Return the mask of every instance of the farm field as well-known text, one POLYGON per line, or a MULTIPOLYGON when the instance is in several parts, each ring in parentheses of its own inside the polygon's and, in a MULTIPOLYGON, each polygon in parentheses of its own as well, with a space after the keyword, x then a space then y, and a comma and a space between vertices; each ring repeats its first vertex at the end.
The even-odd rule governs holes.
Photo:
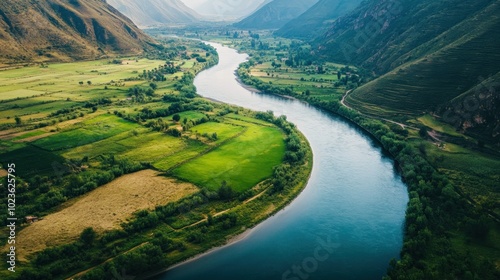
MULTIPOLYGON (((312 156, 306 140, 281 121, 276 123, 274 117, 260 119, 258 114, 245 109, 205 100, 196 96, 193 81, 195 74, 217 61, 215 51, 197 42, 179 42, 150 58, 137 57, 84 62, 39 65, 1 71, 0 79, 0 178, 6 175, 4 168, 11 163, 15 163, 17 186, 16 192, 19 245, 18 249, 19 273, 28 279, 50 271, 52 279, 64 279, 80 273, 86 273, 109 262, 121 261, 146 248, 160 244, 163 258, 169 262, 176 262, 224 243, 227 237, 254 225, 285 205, 303 189, 312 167, 312 156), (298 137, 303 154, 293 162, 285 161, 286 139, 291 136, 298 137), (279 180, 287 188, 279 191, 273 190, 273 180, 279 180), (42 218, 32 224, 25 223, 23 217, 34 216, 42 218), (273 170, 280 166, 282 178, 276 179, 273 170), (207 238, 197 239, 201 228, 211 227, 203 233, 207 238), (200 63, 195 57, 206 57, 208 63, 200 63)), ((0 240, 7 240, 8 230, 1 229, 0 240)), ((0 275, 1 279, 10 279, 5 270, 0 275)), ((7 210, 1 212, 0 219, 6 219, 7 210)), ((6 196, 0 202, 7 206, 6 196)), ((1 243, 2 252, 8 248, 1 243)))
POLYGON ((195 159, 173 170, 173 174, 179 177, 190 181, 198 185, 206 187, 212 190, 217 190, 224 181, 236 191, 241 192, 248 190, 262 180, 271 176, 273 167, 278 165, 283 157, 285 149, 282 135, 278 129, 270 127, 264 127, 246 122, 247 128, 240 136, 230 140, 225 144, 211 152, 195 159))
POLYGON ((191 184, 180 182, 174 179, 162 176, 160 172, 149 170, 144 170, 134 173, 125 175, 89 193, 82 197, 71 200, 61 206, 62 210, 44 217, 44 219, 27 227, 18 234, 19 241, 18 252, 20 260, 25 261, 28 256, 49 247, 67 243, 76 239, 85 228, 91 227, 98 233, 121 228, 120 224, 131 218, 133 213, 139 210, 153 209, 158 205, 162 205, 179 200, 198 191, 198 188, 191 184))

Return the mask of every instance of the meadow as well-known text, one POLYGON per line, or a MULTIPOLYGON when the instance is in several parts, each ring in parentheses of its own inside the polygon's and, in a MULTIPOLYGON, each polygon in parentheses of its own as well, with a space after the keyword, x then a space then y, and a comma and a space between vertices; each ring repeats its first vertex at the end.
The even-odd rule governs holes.
MULTIPOLYGON (((251 188, 264 179, 272 175, 273 167, 279 165, 284 155, 285 149, 282 135, 277 128, 265 127, 249 123, 239 122, 247 125, 247 129, 240 135, 227 141, 224 145, 218 147, 209 153, 196 158, 177 168, 172 171, 175 176, 188 180, 198 185, 206 187, 212 190, 218 190, 224 181, 236 191, 241 193, 251 188)), ((216 131, 214 128, 208 131, 216 131)))
MULTIPOLYGON (((188 50, 181 46, 165 51, 168 61, 140 57, 32 66, 2 71, 0 79, 0 164, 4 167, 9 163, 16 163, 18 209, 15 213, 20 217, 32 215, 44 218, 30 225, 23 223, 17 232, 23 243, 18 250, 21 278, 31 278, 51 270, 51 279, 62 279, 78 273, 85 274, 97 265, 125 258, 132 252, 139 252, 144 244, 154 244, 159 232, 177 245, 163 249, 165 259, 178 261, 225 242, 225 238, 257 223, 287 203, 304 187, 311 168, 310 150, 308 164, 287 163, 283 169, 296 175, 282 194, 271 192, 274 168, 284 164, 286 132, 271 122, 256 118, 255 112, 210 101, 194 96, 190 90, 193 75, 215 62, 216 54, 205 64, 197 62, 192 54, 207 56, 212 50, 196 42, 190 42, 188 50), (193 239, 192 234, 209 221, 207 213, 216 217, 210 238, 201 243, 193 239), (88 233, 100 240, 101 247, 94 247, 97 243, 82 245, 83 236, 88 233), (233 213, 245 213, 246 217, 236 222, 233 213), (222 194, 223 185, 232 189, 229 193, 222 194), (270 197, 259 200, 266 192, 270 197)), ((1 230, 0 240, 6 240, 7 231, 1 230)), ((0 271, 0 278, 11 277, 0 271)))

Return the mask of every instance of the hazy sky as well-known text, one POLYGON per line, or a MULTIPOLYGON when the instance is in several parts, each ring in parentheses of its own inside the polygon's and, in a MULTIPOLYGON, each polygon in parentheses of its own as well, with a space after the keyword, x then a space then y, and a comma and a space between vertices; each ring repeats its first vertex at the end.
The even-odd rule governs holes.
POLYGON ((197 7, 202 3, 208 1, 206 0, 180 0, 183 2, 189 7, 193 9, 197 7))
POLYGON ((181 0, 187 6, 194 10, 204 3, 207 2, 211 3, 214 5, 221 5, 229 7, 244 6, 252 6, 256 7, 265 1, 266 0, 181 0))

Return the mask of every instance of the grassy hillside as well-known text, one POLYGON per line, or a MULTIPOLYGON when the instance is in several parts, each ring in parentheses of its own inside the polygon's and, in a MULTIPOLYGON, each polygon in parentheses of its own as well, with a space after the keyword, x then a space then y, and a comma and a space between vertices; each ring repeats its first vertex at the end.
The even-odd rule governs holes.
POLYGON ((436 38, 496 1, 492 0, 482 0, 471 2, 467 2, 456 0, 446 0, 434 1, 426 0, 417 2, 408 0, 398 1, 384 0, 366 1, 353 11, 332 24, 327 31, 316 39, 316 46, 321 54, 328 58, 345 63, 355 64, 374 71, 378 74, 383 74, 407 62, 420 58, 456 41, 466 34, 473 34, 470 29, 475 29, 478 21, 492 21, 496 16, 489 18, 477 17, 476 22, 472 22, 461 30, 441 37, 438 42, 436 38), (418 48, 426 44, 426 48, 418 48))
POLYGON ((37 1, 21 0, 6 0, 0 2, 0 59, 0 63, 20 63, 36 61, 66 61, 80 59, 93 59, 108 55, 125 54, 140 54, 146 49, 151 49, 156 42, 147 36, 140 30, 131 21, 105 2, 100 0, 91 0, 87 1, 75 0, 68 1, 58 0, 37 1))
MULTIPOLYGON (((500 55, 497 50, 500 39, 500 35, 497 31, 500 26, 500 4, 496 1, 477 12, 472 14, 464 20, 441 33, 433 39, 424 42, 394 61, 392 65, 400 65, 384 75, 366 84, 352 92, 346 99, 347 103, 356 108, 369 114, 390 116, 420 115, 427 112, 436 113, 442 120, 455 126, 458 130, 465 132, 474 130, 490 142, 498 142, 497 114, 498 95, 494 93, 500 67, 500 55)), ((385 53, 381 51, 377 58, 391 57, 391 51, 385 53)), ((372 65, 378 67, 375 58, 372 65)))
POLYGON ((281 28, 275 32, 275 34, 282 37, 306 39, 312 39, 321 34, 329 27, 332 22, 357 7, 362 1, 360 0, 321 0, 301 15, 287 23, 281 28))
POLYGON ((261 8, 251 15, 239 22, 234 24, 235 27, 245 29, 276 29, 280 28, 306 11, 314 5, 319 0, 274 0, 261 8))

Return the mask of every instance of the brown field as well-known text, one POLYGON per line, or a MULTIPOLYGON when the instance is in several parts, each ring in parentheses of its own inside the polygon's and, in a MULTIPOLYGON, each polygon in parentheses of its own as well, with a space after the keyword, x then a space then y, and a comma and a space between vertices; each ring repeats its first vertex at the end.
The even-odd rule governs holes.
POLYGON ((70 242, 76 239, 85 228, 92 227, 99 233, 120 227, 120 223, 124 221, 137 211, 144 209, 153 209, 158 205, 163 205, 194 193, 198 190, 193 184, 179 182, 175 179, 157 176, 161 173, 151 170, 145 170, 123 176, 79 198, 69 201, 63 205, 64 209, 60 211, 45 217, 40 221, 28 226, 18 233, 17 242, 17 251, 19 260, 24 261, 29 255, 42 250, 49 246, 53 246, 70 242))

